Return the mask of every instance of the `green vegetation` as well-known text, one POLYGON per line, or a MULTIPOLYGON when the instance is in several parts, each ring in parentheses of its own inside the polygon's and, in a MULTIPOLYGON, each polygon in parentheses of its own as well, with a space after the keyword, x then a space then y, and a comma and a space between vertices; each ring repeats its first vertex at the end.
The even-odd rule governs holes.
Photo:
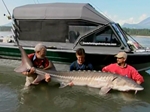
MULTIPOLYGON (((139 35, 146 36, 150 36, 150 29, 133 29, 127 28, 123 28, 124 31, 131 35, 139 35)), ((0 31, 11 31, 11 26, 0 26, 0 31)))
POLYGON ((124 28, 122 29, 128 33, 128 34, 133 35, 139 35, 146 36, 150 36, 150 29, 132 29, 128 28, 124 28))
POLYGON ((11 26, 0 26, 0 31, 11 31, 11 26))

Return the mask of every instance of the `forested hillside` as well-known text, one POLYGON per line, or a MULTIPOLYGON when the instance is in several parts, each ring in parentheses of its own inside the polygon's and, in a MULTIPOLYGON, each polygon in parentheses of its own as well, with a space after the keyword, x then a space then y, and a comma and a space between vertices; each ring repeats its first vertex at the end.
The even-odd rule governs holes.
POLYGON ((150 17, 147 18, 136 24, 124 23, 125 24, 121 26, 124 28, 137 29, 150 29, 150 17))
MULTIPOLYGON (((128 33, 128 34, 133 35, 139 35, 146 36, 150 36, 150 29, 132 29, 128 28, 124 28, 122 29, 128 33)), ((11 26, 0 26, 0 31, 11 31, 11 26)))
POLYGON ((133 35, 139 35, 146 36, 150 36, 150 29, 135 29, 123 28, 125 32, 126 31, 128 34, 133 35))
POLYGON ((0 31, 11 31, 11 26, 0 26, 0 31))

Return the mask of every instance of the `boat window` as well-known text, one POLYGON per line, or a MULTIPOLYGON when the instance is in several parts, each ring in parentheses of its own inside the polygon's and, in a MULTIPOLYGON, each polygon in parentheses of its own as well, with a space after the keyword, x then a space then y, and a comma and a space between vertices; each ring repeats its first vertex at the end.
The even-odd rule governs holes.
POLYGON ((19 39, 21 40, 36 41, 53 42, 71 43, 74 43, 80 35, 84 34, 84 33, 89 31, 96 27, 97 26, 92 25, 88 26, 89 25, 79 25, 81 24, 70 25, 67 21, 63 20, 18 20, 20 21, 16 21, 15 25, 18 26, 18 23, 21 31, 19 33, 19 39))
POLYGON ((69 25, 69 31, 68 36, 68 40, 70 43, 74 43, 80 35, 82 35, 89 31, 94 29, 96 26, 81 26, 73 25, 69 25))
POLYGON ((119 42, 111 28, 108 26, 103 29, 105 30, 99 31, 88 36, 81 40, 80 43, 81 45, 96 46, 120 46, 120 42, 119 42))
POLYGON ((21 31, 20 33, 19 31, 19 39, 22 40, 35 41, 52 42, 64 42, 65 44, 66 40, 66 39, 68 35, 68 27, 66 22, 62 20, 63 21, 57 20, 50 20, 52 21, 46 20, 20 20, 19 23, 19 27, 21 31))

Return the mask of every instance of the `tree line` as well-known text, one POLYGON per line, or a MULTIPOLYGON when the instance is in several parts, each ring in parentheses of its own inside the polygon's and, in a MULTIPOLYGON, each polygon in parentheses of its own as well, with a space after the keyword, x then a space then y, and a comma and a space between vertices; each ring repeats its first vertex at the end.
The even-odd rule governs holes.
POLYGON ((123 28, 124 31, 131 35, 137 35, 146 36, 150 36, 150 29, 133 29, 127 28, 123 28))
POLYGON ((11 31, 11 26, 0 26, 0 31, 11 31))
MULTIPOLYGON (((150 36, 150 29, 133 29, 127 28, 123 28, 124 31, 131 35, 137 35, 146 36, 150 36)), ((11 31, 11 26, 0 26, 0 31, 11 31)))

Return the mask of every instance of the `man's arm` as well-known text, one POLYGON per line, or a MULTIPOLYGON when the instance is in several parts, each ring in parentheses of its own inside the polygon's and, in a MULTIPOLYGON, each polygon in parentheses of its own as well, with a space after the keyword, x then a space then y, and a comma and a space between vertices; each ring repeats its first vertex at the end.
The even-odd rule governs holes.
POLYGON ((139 84, 143 83, 144 81, 144 80, 143 76, 139 74, 137 70, 134 68, 132 68, 132 79, 138 83, 139 84))
POLYGON ((46 70, 50 69, 54 67, 54 65, 51 61, 47 61, 46 64, 47 66, 43 69, 46 70))
POLYGON ((90 63, 88 64, 89 70, 93 70, 93 65, 90 63))
POLYGON ((53 63, 46 58, 45 59, 44 66, 44 70, 46 70, 50 69, 55 68, 53 63))
POLYGON ((105 72, 112 72, 110 71, 111 67, 111 63, 110 65, 108 65, 102 68, 102 71, 105 72))
POLYGON ((102 72, 108 72, 116 74, 116 73, 119 74, 119 68, 116 66, 118 66, 115 62, 114 64, 110 64, 106 66, 102 69, 102 72))
POLYGON ((31 69, 27 71, 22 72, 22 74, 26 76, 30 76, 35 73, 35 68, 33 67, 31 67, 31 69))
POLYGON ((75 67, 75 62, 74 62, 72 63, 71 63, 70 67, 70 71, 71 71, 75 70, 74 65, 75 67))

